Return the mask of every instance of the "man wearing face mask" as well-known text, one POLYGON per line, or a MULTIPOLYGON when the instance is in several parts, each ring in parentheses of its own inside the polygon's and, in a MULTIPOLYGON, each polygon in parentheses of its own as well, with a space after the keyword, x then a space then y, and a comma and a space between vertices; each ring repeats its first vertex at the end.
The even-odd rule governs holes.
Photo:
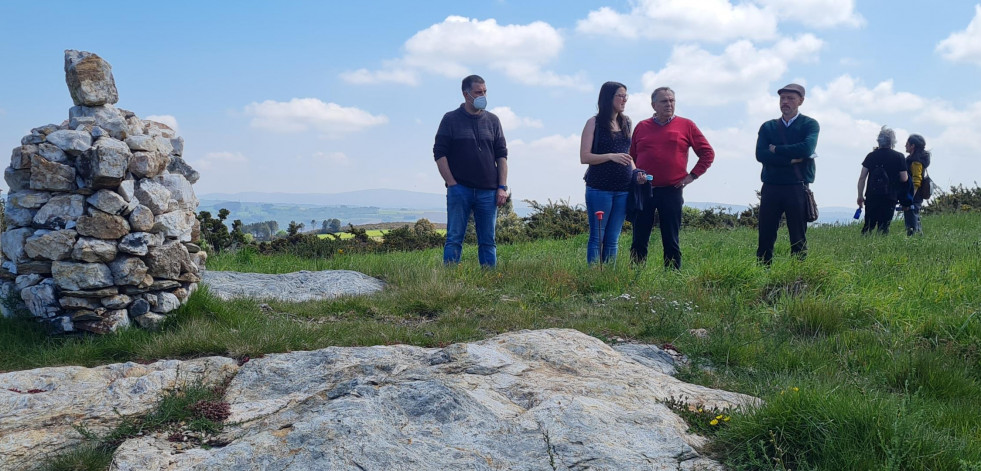
POLYGON ((508 197, 507 176, 507 148, 500 121, 496 115, 486 111, 486 97, 487 89, 484 79, 476 75, 470 75, 462 80, 462 91, 464 102, 460 107, 444 115, 437 130, 433 152, 439 172, 447 188, 447 232, 443 260, 446 265, 460 263, 463 241, 471 212, 473 213, 478 245, 478 260, 482 267, 496 267, 496 252, 495 231, 497 208, 505 203, 508 197))

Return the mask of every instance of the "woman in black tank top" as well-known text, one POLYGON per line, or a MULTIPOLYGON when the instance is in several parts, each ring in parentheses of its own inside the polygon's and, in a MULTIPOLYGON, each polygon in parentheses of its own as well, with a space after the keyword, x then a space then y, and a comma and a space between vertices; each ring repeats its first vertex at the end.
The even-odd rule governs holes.
POLYGON ((627 198, 631 175, 635 165, 628 153, 630 144, 631 123, 624 110, 628 95, 624 85, 617 82, 606 82, 601 88, 598 99, 598 113, 587 121, 582 133, 580 152, 580 162, 588 166, 584 179, 586 183, 586 205, 589 218, 590 234, 587 246, 587 260, 589 264, 616 260, 618 239, 625 219, 627 198), (602 211, 602 220, 597 213, 602 211))

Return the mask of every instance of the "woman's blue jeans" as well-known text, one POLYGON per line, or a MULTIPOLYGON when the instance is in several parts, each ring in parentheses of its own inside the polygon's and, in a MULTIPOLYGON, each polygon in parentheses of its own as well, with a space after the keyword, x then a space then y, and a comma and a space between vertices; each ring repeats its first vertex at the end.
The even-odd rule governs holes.
POLYGON ((477 189, 458 184, 447 188, 447 230, 443 258, 444 264, 455 264, 460 262, 463 242, 471 212, 473 213, 478 244, 478 259, 481 266, 488 267, 496 267, 496 252, 495 231, 497 212, 496 202, 497 194, 497 189, 477 189))
POLYGON ((618 242, 626 215, 627 191, 607 191, 595 189, 587 186, 585 194, 586 205, 589 222, 589 237, 587 247, 587 263, 592 264, 600 260, 600 253, 602 248, 602 262, 615 261, 617 256, 618 242), (604 211, 604 216, 601 224, 596 215, 596 211, 604 211), (600 236, 601 228, 603 233, 602 244, 600 236))

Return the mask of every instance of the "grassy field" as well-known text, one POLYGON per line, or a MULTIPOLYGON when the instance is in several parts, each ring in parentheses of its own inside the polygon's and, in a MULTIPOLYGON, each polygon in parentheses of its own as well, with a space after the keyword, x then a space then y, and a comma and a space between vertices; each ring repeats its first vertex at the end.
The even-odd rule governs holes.
MULTIPOLYGON (((366 229, 366 235, 374 240, 381 241, 385 233, 389 231, 388 229, 366 229)), ((351 239, 355 236, 349 232, 339 232, 335 234, 342 240, 351 239)), ((329 234, 317 234, 320 239, 333 237, 329 234)), ((445 235, 446 231, 445 229, 435 229, 435 232, 445 235)))
MULTIPOLYGON (((354 237, 353 233, 347 232, 340 232, 333 234, 318 234, 318 237, 322 239, 326 238, 330 238, 334 236, 334 235, 338 236, 341 240, 350 239, 354 237)), ((380 230, 374 229, 372 230, 366 230, 366 235, 371 238, 375 240, 381 240, 383 236, 387 230, 380 230)))
MULTIPOLYGON (((976 213, 924 218, 924 237, 906 238, 900 225, 887 237, 861 237, 857 226, 813 228, 809 233, 810 257, 802 263, 789 260, 786 231, 782 231, 773 266, 767 270, 755 264, 756 231, 682 231, 684 267, 680 272, 664 271, 657 262, 640 268, 626 263, 629 233, 621 241, 620 263, 600 269, 585 266, 585 236, 563 241, 542 241, 498 247, 499 266, 495 271, 477 268, 475 246, 466 245, 461 266, 441 267, 441 251, 341 256, 317 260, 242 252, 209 258, 208 269, 281 273, 299 270, 352 269, 380 278, 390 284, 387 290, 371 297, 300 303, 268 302, 272 312, 261 311, 258 301, 219 302, 202 289, 157 333, 133 329, 111 337, 48 339, 28 320, 0 319, 0 371, 67 364, 93 365, 120 361, 217 355, 239 356, 327 347, 403 343, 433 347, 480 339, 505 331, 558 327, 573 328, 610 342, 624 340, 659 344, 670 343, 694 361, 680 376, 686 381, 756 395, 766 402, 759 410, 733 412, 730 420, 712 423, 713 415, 687 414, 695 429, 714 438, 708 451, 734 469, 852 470, 857 469, 981 469, 981 236, 981 220, 976 213), (706 329, 705 339, 690 335, 689 329, 706 329)), ((659 240, 654 236, 652 260, 660 253, 659 240)))

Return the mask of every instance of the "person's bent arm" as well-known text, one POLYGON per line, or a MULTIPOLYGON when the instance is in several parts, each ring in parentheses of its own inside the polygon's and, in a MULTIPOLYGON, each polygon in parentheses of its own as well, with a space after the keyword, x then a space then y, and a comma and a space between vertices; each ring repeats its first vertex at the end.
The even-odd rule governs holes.
POLYGON ((864 195, 864 191, 866 184, 867 178, 869 174, 869 169, 863 166, 858 180, 857 189, 858 193, 857 202, 859 208, 863 207, 865 200, 864 195))
MULTIPOLYGON (((764 123, 760 128, 756 147, 756 159, 765 165, 788 166, 791 164, 789 158, 777 154, 770 149, 773 144, 770 140, 766 128, 768 123, 764 123)), ((778 123, 777 125, 783 125, 778 123)))
POLYGON ((903 182, 907 182, 909 179, 908 173, 907 171, 904 171, 900 172, 900 181, 903 182))
POLYGON ((580 153, 580 161, 582 164, 595 165, 611 161, 624 165, 632 165, 632 160, 627 153, 616 153, 596 154, 592 153, 592 144, 594 139, 595 125, 595 117, 588 119, 581 136, 580 153))
POLYGON ((779 155, 794 158, 808 158, 815 153, 819 132, 819 125, 817 121, 812 119, 804 123, 804 129, 805 136, 803 140, 797 143, 784 145, 776 145, 775 153, 779 155))
POLYGON ((443 156, 435 160, 440 174, 444 181, 446 186, 448 187, 456 185, 457 183, 450 170, 447 157, 443 156))
POLYGON ((714 161, 715 155, 714 150, 704 135, 693 122, 690 137, 691 147, 694 151, 698 159, 697 163, 692 169, 686 179, 690 178, 685 184, 689 183, 693 180, 703 175, 714 161))

